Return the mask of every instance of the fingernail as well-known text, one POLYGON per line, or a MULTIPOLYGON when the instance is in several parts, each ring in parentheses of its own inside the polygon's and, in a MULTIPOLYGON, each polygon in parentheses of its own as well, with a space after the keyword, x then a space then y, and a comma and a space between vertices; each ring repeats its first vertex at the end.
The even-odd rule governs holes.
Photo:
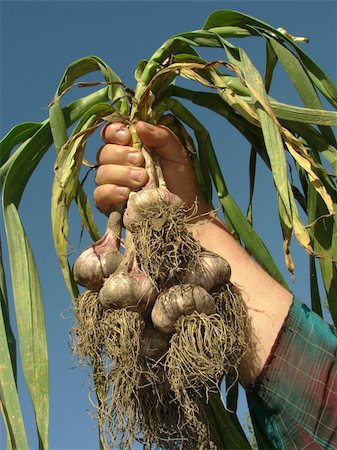
POLYGON ((127 134, 127 130, 123 127, 119 129, 116 132, 116 134, 117 138, 121 139, 124 143, 125 138, 127 134))
POLYGON ((116 188, 116 192, 121 196, 123 197, 127 197, 128 196, 130 191, 129 188, 121 186, 117 186, 116 188))
POLYGON ((133 164, 137 165, 140 159, 140 155, 139 152, 130 152, 129 154, 128 152, 127 159, 129 163, 133 164))
POLYGON ((131 170, 130 175, 132 179, 136 181, 140 181, 143 177, 143 170, 131 170))
POLYGON ((126 135, 127 130, 125 130, 127 129, 123 126, 119 128, 116 132, 117 135, 124 135, 122 136, 126 135))

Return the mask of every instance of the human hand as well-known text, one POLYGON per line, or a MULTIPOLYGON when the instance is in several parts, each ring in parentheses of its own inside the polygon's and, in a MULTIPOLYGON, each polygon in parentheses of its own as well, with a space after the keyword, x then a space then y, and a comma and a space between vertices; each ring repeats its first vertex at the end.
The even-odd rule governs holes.
MULTIPOLYGON (((173 132, 164 126, 155 126, 140 121, 136 125, 136 131, 143 144, 155 149, 160 158, 163 175, 168 189, 182 199, 187 206, 192 206, 196 198, 198 202, 198 214, 202 217, 194 219, 191 231, 205 249, 220 254, 231 266, 231 282, 240 288, 243 300, 247 307, 253 338, 239 371, 242 382, 247 385, 253 382, 260 373, 274 344, 291 304, 292 294, 285 289, 265 272, 245 251, 237 241, 227 231, 224 225, 212 210, 202 195, 196 179, 191 161, 186 151, 173 132)), ((98 168, 95 181, 97 186, 94 192, 94 201, 98 209, 107 214, 111 211, 112 207, 127 200, 130 192, 141 189, 148 182, 148 175, 144 167, 144 159, 141 153, 132 148, 130 130, 122 123, 111 123, 104 128, 102 136, 105 143, 97 155, 98 168), (133 177, 134 170, 137 176, 133 177)))
MULTIPOLYGON (((95 180, 97 186, 94 192, 94 203, 101 212, 108 214, 111 210, 113 205, 126 201, 131 191, 136 191, 142 188, 148 181, 148 174, 144 167, 144 158, 140 151, 132 149, 132 142, 130 130, 123 123, 110 123, 102 130, 102 137, 105 144, 98 152, 97 159, 98 167, 95 180)), ((196 179, 192 163, 185 149, 173 132, 165 126, 155 126, 141 121, 136 124, 136 132, 145 146, 155 149, 160 158, 161 167, 168 190, 177 195, 184 201, 188 208, 197 200, 198 208, 198 214, 205 214, 211 209, 202 195, 196 179)))

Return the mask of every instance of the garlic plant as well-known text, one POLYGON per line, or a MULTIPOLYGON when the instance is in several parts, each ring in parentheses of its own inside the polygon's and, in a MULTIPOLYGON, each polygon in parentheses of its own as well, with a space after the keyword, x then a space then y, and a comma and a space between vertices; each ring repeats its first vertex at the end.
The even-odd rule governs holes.
MULTIPOLYGON (((325 289, 332 318, 337 324, 337 309, 334 294, 337 289, 336 255, 337 251, 336 230, 336 158, 337 144, 332 128, 337 125, 337 88, 319 66, 299 47, 306 40, 291 35, 283 29, 277 29, 254 18, 235 11, 223 10, 212 12, 201 29, 176 35, 164 42, 147 61, 141 61, 136 68, 136 86, 133 93, 100 57, 91 56, 74 61, 65 71, 49 109, 49 117, 42 123, 23 123, 16 126, 2 139, 0 175, 4 218, 22 365, 34 408, 41 449, 48 449, 48 361, 38 271, 18 210, 22 194, 27 182, 45 153, 54 145, 57 151, 51 206, 53 233, 56 251, 66 284, 73 300, 81 298, 67 255, 69 226, 68 213, 70 205, 75 202, 83 224, 95 242, 100 238, 91 206, 91 193, 86 194, 79 180, 88 136, 110 120, 123 120, 132 125, 138 119, 159 123, 167 112, 174 116, 169 125, 186 147, 195 149, 194 162, 199 183, 208 199, 212 199, 213 189, 217 192, 227 226, 258 262, 278 281, 286 283, 248 217, 242 212, 228 190, 207 129, 188 109, 188 102, 210 110, 221 116, 251 143, 251 195, 254 189, 254 164, 259 156, 272 172, 278 203, 278 211, 284 243, 284 256, 288 271, 293 272, 294 266, 290 251, 290 242, 293 235, 308 253, 313 310, 322 315, 322 302, 317 285, 320 279, 325 289), (281 64, 302 99, 303 107, 289 105, 268 96, 276 64, 281 64), (265 73, 261 75, 245 51, 229 42, 232 37, 248 38, 252 36, 258 37, 266 42, 267 56, 265 73), (63 106, 65 95, 86 74, 101 71, 104 80, 97 84, 97 91, 63 106), (222 48, 224 52, 223 60, 206 60, 199 55, 198 47, 222 48), (288 170, 289 157, 298 174, 300 185, 296 187, 288 170), (191 88, 179 86, 180 77, 191 81, 191 88), (329 111, 322 108, 322 97, 331 107, 329 111), (193 90, 196 82, 203 88, 199 91, 193 90), (319 262, 320 274, 315 263, 316 258, 319 262), (29 307, 22 308, 22 299, 29 307)), ((2 412, 8 435, 8 448, 28 449, 28 445, 15 382, 15 358, 14 339, 8 313, 8 302, 2 269, 0 297, 2 308, 0 331, 2 375, 0 381, 2 412)), ((203 406, 207 411, 212 439, 219 448, 248 448, 248 442, 236 416, 225 409, 218 394, 211 392, 208 403, 204 401, 203 406)), ((111 352, 116 351, 116 342, 109 339, 109 317, 101 322, 111 352)), ((87 303, 83 313, 103 317, 101 309, 87 303)), ((260 429, 255 429, 257 441, 262 447, 266 444, 260 429)), ((132 359, 125 363, 133 371, 132 359)), ((140 148, 135 135, 133 144, 140 148)), ((97 388, 98 402, 101 393, 97 388)), ((139 325, 135 319, 134 329, 139 325)))

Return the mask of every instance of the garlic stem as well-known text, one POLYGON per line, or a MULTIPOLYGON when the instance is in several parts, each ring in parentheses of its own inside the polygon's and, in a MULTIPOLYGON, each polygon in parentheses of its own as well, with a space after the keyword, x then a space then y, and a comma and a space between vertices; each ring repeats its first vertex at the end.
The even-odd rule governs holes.
POLYGON ((149 176, 149 181, 145 187, 145 189, 151 188, 160 187, 166 188, 166 186, 160 164, 160 159, 157 153, 152 149, 145 147, 140 140, 138 135, 135 130, 135 126, 132 122, 129 127, 132 139, 132 144, 133 148, 137 150, 142 151, 145 161, 145 168, 148 172, 149 176))
POLYGON ((114 206, 113 207, 109 215, 106 228, 112 231, 112 234, 118 239, 120 239, 120 237, 122 226, 122 221, 123 211, 125 207, 125 203, 122 204, 114 206))

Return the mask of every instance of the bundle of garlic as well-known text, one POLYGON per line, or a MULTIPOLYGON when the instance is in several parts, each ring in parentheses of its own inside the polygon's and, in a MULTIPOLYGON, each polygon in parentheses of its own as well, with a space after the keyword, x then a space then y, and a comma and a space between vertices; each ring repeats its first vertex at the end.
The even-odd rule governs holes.
POLYGON ((168 191, 161 173, 159 161, 147 149, 142 148, 150 180, 143 189, 131 194, 124 211, 116 209, 110 214, 106 231, 102 239, 83 252, 74 265, 74 279, 87 289, 76 301, 75 312, 77 323, 73 330, 75 353, 90 363, 100 392, 96 392, 99 400, 98 414, 103 446, 131 449, 135 440, 142 441, 149 449, 153 445, 166 449, 217 449, 211 438, 208 423, 201 406, 201 399, 207 397, 210 389, 217 389, 224 375, 237 369, 247 346, 247 317, 241 298, 230 282, 231 271, 228 263, 218 255, 203 249, 189 230, 190 212, 180 198, 168 191), (122 226, 125 228, 124 253, 119 252, 122 226))

